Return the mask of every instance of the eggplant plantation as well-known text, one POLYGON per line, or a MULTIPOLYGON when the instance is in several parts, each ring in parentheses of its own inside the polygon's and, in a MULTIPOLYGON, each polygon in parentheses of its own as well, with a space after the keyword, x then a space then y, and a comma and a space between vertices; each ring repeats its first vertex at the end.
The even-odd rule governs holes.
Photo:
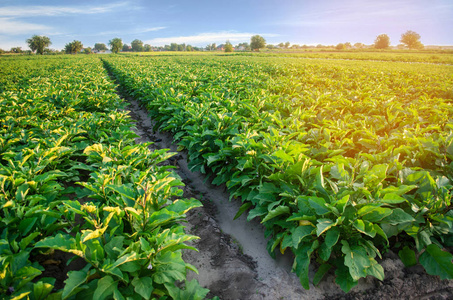
POLYGON ((182 249, 197 250, 186 243, 198 237, 186 234, 183 224, 188 210, 201 206, 199 200, 182 198, 182 182, 169 166, 162 163, 172 156, 166 149, 150 151, 147 144, 135 144, 131 121, 107 71, 113 75, 123 91, 143 104, 156 124, 155 129, 171 132, 180 149, 188 152, 189 168, 206 174, 218 185, 226 185, 231 197, 243 201, 237 217, 246 212, 248 220, 259 218, 266 230, 268 253, 291 251, 294 256, 293 269, 304 288, 320 282, 328 272, 336 273, 335 282, 347 293, 362 277, 372 276, 384 281, 385 275, 379 259, 391 248, 406 266, 421 264, 427 273, 445 279, 453 279, 453 215, 451 202, 453 187, 453 66, 386 62, 305 59, 300 57, 238 56, 113 56, 97 56, 7 57, 0 59, 0 259, 0 295, 13 299, 202 299, 210 292, 195 281, 186 281, 187 271, 198 271, 182 259, 182 249), (51 258, 58 250, 85 261, 80 269, 71 271, 59 290, 55 279, 44 276, 46 267, 37 257, 51 258), (309 267, 313 262, 318 266, 316 274, 310 279, 309 267))
POLYGON ((452 225, 453 214, 451 210, 453 139, 452 106, 453 66, 354 61, 308 60, 290 58, 234 57, 107 57, 105 63, 128 93, 146 105, 158 129, 171 131, 181 147, 188 151, 190 167, 213 177, 213 184, 226 184, 232 197, 239 198, 244 203, 237 215, 248 212, 248 219, 260 218, 269 238, 268 251, 273 256, 275 250, 293 252, 295 256, 293 267, 305 289, 309 284, 309 264, 315 260, 320 266, 312 280, 316 285, 331 268, 336 274, 336 281, 344 291, 349 291, 361 278, 370 275, 383 281, 385 275, 377 260, 389 248, 397 252, 406 266, 420 263, 430 275, 439 275, 442 279, 453 278, 452 254, 445 250, 453 245, 452 225))

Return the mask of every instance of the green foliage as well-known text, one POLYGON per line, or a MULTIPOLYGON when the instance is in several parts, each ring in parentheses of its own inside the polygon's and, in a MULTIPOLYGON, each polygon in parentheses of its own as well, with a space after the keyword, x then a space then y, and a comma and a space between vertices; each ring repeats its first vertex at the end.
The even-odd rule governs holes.
MULTIPOLYGON (((183 262, 181 249, 196 249, 184 244, 198 237, 185 234, 182 224, 186 212, 202 204, 194 199, 182 199, 181 181, 168 167, 161 164, 173 155, 165 150, 150 151, 147 144, 138 145, 134 143, 135 134, 130 129, 130 120, 126 113, 121 111, 124 107, 105 71, 99 59, 87 56, 76 58, 66 56, 52 59, 40 58, 20 59, 0 63, 5 75, 5 89, 0 91, 0 204, 2 211, 0 223, 0 294, 9 296, 13 299, 71 299, 75 297, 94 299, 121 298, 148 299, 169 296, 171 291, 167 287, 185 279, 188 270, 197 271, 194 267, 183 262), (54 291, 55 279, 39 277, 47 267, 38 263, 35 258, 37 253, 50 260, 55 250, 67 252, 83 259, 87 264, 82 270, 69 272, 63 290, 54 291)), ((195 294, 206 291, 193 282, 186 289, 195 294)))
POLYGON ((228 53, 229 52, 233 52, 233 46, 228 40, 225 44, 225 49, 224 51, 228 53))
POLYGON ((447 74, 451 67, 394 65, 366 62, 312 61, 237 57, 226 62, 215 58, 129 58, 106 58, 108 66, 127 92, 143 102, 156 122, 156 129, 172 132, 180 147, 188 151, 189 167, 212 176, 214 184, 226 184, 232 198, 240 198, 243 204, 237 216, 248 210, 248 220, 259 217, 270 239, 267 248, 272 256, 275 250, 294 252, 295 257, 293 269, 307 289, 310 281, 308 273, 310 261, 315 260, 323 266, 315 276, 317 283, 329 269, 337 275, 336 281, 345 292, 355 286, 360 278, 372 275, 382 281, 385 273, 377 261, 387 249, 394 249, 408 266, 414 263, 414 257, 423 256, 422 265, 433 265, 429 272, 449 279, 449 253, 440 249, 451 244, 453 219, 450 211, 453 174, 451 164, 452 125, 449 88, 453 85, 452 79, 447 74), (441 259, 433 261, 427 253, 438 253, 441 259))
POLYGON ((258 35, 255 35, 251 37, 251 39, 250 46, 252 51, 259 51, 259 49, 264 48, 266 44, 266 42, 264 38, 262 36, 258 35))
POLYGON ((74 40, 74 41, 69 43, 65 45, 65 52, 68 54, 75 54, 79 52, 83 49, 83 45, 81 42, 81 41, 74 40))
POLYGON ((31 51, 35 52, 42 55, 44 51, 44 49, 52 44, 49 37, 45 36, 43 36, 33 35, 32 37, 26 40, 27 44, 28 44, 31 51))
POLYGON ((143 42, 141 40, 135 39, 135 40, 131 42, 131 45, 132 51, 137 52, 145 51, 144 50, 143 42))
POLYGON ((95 50, 100 51, 104 51, 108 49, 106 45, 103 43, 95 43, 94 48, 95 50))
POLYGON ((409 30, 404 33, 401 36, 400 42, 405 45, 410 49, 423 49, 424 46, 423 45, 420 41, 421 36, 417 33, 413 31, 409 30))
POLYGON ((390 45, 390 39, 388 35, 386 34, 381 34, 377 36, 374 43, 374 47, 377 49, 387 49, 390 45))
POLYGON ((111 40, 110 39, 109 44, 113 53, 117 53, 122 49, 123 45, 122 40, 119 38, 115 38, 111 40))

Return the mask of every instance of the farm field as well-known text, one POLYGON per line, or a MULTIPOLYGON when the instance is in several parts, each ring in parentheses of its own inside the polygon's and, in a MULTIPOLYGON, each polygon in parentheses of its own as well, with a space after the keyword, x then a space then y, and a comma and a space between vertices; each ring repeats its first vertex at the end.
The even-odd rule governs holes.
POLYGON ((189 169, 203 173, 213 184, 226 187, 231 199, 242 203, 236 217, 246 215, 249 221, 260 222, 264 228, 269 254, 284 253, 293 260, 293 270, 305 289, 330 281, 347 293, 366 277, 385 281, 384 267, 380 264, 390 252, 409 269, 417 265, 443 289, 452 288, 453 213, 451 209, 453 141, 453 66, 446 65, 385 62, 298 59, 260 55, 249 56, 127 56, 51 57, 5 57, 0 59, 0 121, 1 127, 0 178, 2 273, 0 291, 13 297, 71 297, 100 296, 168 297, 176 299, 191 293, 202 300, 209 291, 194 281, 187 281, 185 290, 173 282, 185 280, 188 270, 195 269, 181 258, 182 249, 192 247, 183 243, 197 239, 185 232, 181 224, 189 210, 201 206, 200 201, 182 197, 182 182, 166 162, 173 155, 148 144, 135 144, 130 119, 124 109, 126 104, 118 96, 107 71, 114 77, 124 95, 141 103, 148 111, 155 131, 172 133, 180 151, 186 154, 189 169), (46 276, 47 264, 56 251, 69 252, 81 258, 80 269, 68 271, 69 279, 63 283, 46 276))

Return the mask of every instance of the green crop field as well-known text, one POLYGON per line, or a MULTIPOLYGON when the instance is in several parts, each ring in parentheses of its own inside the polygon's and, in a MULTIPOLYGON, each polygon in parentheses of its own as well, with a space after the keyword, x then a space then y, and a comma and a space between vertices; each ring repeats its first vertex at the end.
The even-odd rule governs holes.
POLYGON ((265 228, 270 256, 277 251, 294 253, 293 268, 303 287, 319 283, 327 272, 335 272, 337 284, 347 293, 362 277, 373 276, 383 281, 386 275, 378 260, 390 249, 398 254, 405 266, 422 265, 428 274, 453 280, 453 214, 451 201, 453 188, 453 68, 450 55, 429 58, 416 54, 407 58, 349 53, 347 57, 304 57, 298 54, 274 55, 164 55, 134 56, 130 55, 30 57, 1 57, 0 62, 0 234, 0 293, 22 298, 79 299, 88 295, 97 299, 131 297, 135 299, 169 297, 177 299, 191 294, 203 299, 208 292, 193 281, 179 289, 173 282, 186 280, 186 270, 194 269, 181 259, 181 248, 193 249, 183 243, 197 238, 185 233, 181 223, 189 209, 202 205, 195 199, 182 199, 181 182, 168 166, 160 164, 172 155, 164 150, 149 151, 146 144, 135 145, 130 120, 107 72, 112 73, 123 92, 143 103, 156 123, 155 128, 172 133, 181 150, 187 151, 190 168, 206 174, 217 185, 226 185, 231 197, 243 201, 237 216, 246 213, 248 220, 258 218, 265 228), (55 291, 55 279, 43 276, 44 268, 37 255, 51 256, 54 250, 69 252, 85 260, 86 266, 81 271, 71 271, 61 290, 55 291), (309 278, 309 264, 318 266, 313 278, 309 278))

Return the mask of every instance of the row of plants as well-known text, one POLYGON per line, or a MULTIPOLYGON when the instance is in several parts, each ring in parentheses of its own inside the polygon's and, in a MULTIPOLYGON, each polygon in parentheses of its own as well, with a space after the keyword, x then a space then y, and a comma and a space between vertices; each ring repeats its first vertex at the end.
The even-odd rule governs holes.
POLYGON ((349 291, 360 279, 369 275, 384 281, 384 271, 378 260, 390 249, 398 254, 405 265, 410 266, 420 263, 428 273, 446 279, 453 279, 452 255, 447 248, 453 246, 453 214, 451 210, 453 142, 452 105, 453 69, 447 66, 394 64, 367 62, 302 61, 291 59, 224 57, 107 57, 104 64, 112 71, 124 90, 141 101, 146 106, 158 129, 172 132, 180 147, 188 151, 189 166, 210 176, 215 184, 226 184, 232 197, 240 198, 243 204, 237 216, 247 211, 249 220, 259 217, 266 230, 269 252, 290 250, 295 255, 293 268, 305 288, 309 288, 309 264, 315 262, 318 271, 311 280, 316 285, 327 272, 335 272, 337 282, 344 291, 349 291))
POLYGON ((197 250, 186 243, 197 238, 184 232, 185 212, 202 205, 198 200, 182 198, 182 183, 177 175, 163 162, 173 155, 165 150, 149 151, 149 144, 134 144, 135 134, 130 130, 131 120, 124 109, 125 105, 119 97, 100 60, 92 57, 27 58, 1 59, 2 81, 9 85, 0 93, 0 268, 0 299, 203 299, 209 291, 200 287, 196 280, 184 283, 188 271, 196 269, 182 259, 182 249, 197 250), (55 265, 62 269, 78 259, 79 263, 62 278, 53 278, 48 266, 55 265), (69 261, 57 261, 57 253, 71 253, 69 261))
MULTIPOLYGON (((384 51, 334 51, 289 51, 279 52, 255 53, 252 55, 267 57, 291 57, 298 58, 321 59, 357 60, 396 62, 417 63, 440 64, 453 65, 453 55, 451 51, 441 52, 443 51, 437 51, 415 52, 410 50, 384 51)), ((242 55, 244 56, 251 55, 251 53, 238 53, 235 55, 242 55)))

